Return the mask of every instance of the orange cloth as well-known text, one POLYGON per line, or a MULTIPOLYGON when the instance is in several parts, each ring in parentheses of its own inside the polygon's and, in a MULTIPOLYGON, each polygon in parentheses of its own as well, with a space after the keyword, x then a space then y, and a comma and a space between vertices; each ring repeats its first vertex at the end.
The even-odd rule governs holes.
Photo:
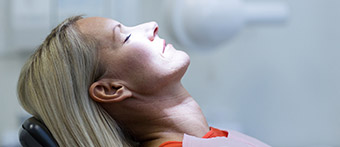
MULTIPOLYGON (((228 133, 229 134, 227 131, 223 131, 212 127, 210 127, 210 131, 201 138, 206 138, 221 137, 228 137, 228 133)), ((182 142, 178 141, 168 141, 163 143, 158 147, 182 147, 182 142)))

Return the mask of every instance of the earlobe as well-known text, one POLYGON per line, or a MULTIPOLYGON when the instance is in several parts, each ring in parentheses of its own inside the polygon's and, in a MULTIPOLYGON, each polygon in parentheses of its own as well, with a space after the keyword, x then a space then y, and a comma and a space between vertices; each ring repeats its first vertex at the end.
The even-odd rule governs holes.
POLYGON ((131 91, 126 88, 126 86, 120 83, 109 80, 102 80, 92 83, 89 89, 89 94, 92 99, 97 102, 103 103, 107 103, 118 102, 125 100, 127 98, 131 97, 132 95, 131 91))

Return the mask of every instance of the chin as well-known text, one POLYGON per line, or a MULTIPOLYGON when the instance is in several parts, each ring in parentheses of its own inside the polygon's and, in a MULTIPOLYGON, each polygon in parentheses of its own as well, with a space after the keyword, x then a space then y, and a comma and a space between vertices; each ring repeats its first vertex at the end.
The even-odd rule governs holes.
POLYGON ((181 59, 181 63, 180 63, 181 65, 178 71, 177 71, 181 78, 183 77, 188 68, 190 64, 190 58, 188 54, 184 52, 183 53, 182 57, 183 56, 181 59))
POLYGON ((190 63, 190 57, 186 52, 182 51, 180 52, 182 52, 184 57, 183 58, 183 59, 185 63, 185 65, 186 63, 188 67, 190 63))

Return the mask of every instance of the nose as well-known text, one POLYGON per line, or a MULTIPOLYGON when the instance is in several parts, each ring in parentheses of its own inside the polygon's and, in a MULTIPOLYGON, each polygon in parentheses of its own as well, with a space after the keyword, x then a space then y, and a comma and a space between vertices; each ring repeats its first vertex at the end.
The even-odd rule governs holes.
POLYGON ((148 39, 151 41, 153 41, 158 33, 158 24, 155 22, 148 22, 150 23, 146 23, 145 26, 145 30, 147 34, 148 39))

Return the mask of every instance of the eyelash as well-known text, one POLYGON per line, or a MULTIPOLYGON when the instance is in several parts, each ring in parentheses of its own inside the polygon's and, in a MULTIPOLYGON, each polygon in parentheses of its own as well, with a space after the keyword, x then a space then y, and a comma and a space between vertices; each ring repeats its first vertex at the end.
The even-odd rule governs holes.
POLYGON ((131 34, 130 34, 125 38, 124 43, 128 41, 131 36, 131 34))

